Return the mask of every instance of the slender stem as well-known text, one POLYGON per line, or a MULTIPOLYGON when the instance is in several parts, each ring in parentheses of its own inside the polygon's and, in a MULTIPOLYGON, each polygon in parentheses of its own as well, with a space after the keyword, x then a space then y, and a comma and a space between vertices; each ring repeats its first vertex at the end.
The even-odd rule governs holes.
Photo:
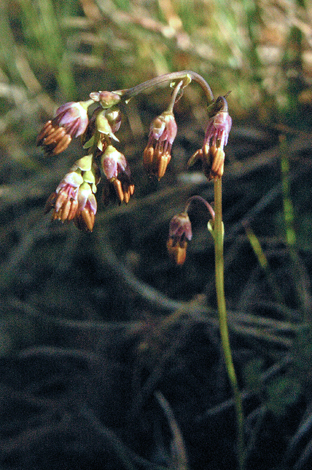
POLYGON ((243 411, 241 395, 239 389, 233 361, 229 338, 227 315, 224 288, 224 270, 223 247, 223 233, 222 210, 222 178, 216 178, 214 184, 214 194, 215 212, 214 231, 215 253, 215 265, 216 287, 220 331, 222 347, 228 376, 234 395, 236 415, 238 435, 238 451, 239 469, 243 470, 245 462, 244 427, 243 411))
POLYGON ((167 112, 173 113, 173 109, 177 99, 177 97, 183 84, 183 80, 181 80, 175 88, 172 94, 171 99, 169 105, 167 109, 167 112))
POLYGON ((198 201, 204 204, 208 210, 211 216, 213 221, 214 221, 215 217, 215 213, 211 205, 204 199, 201 196, 197 195, 193 195, 195 196, 191 196, 187 201, 185 208, 185 212, 188 212, 190 204, 194 201, 198 201))
POLYGON ((186 70, 165 74, 144 82, 134 87, 129 89, 123 90, 121 95, 124 101, 130 100, 130 99, 147 90, 152 88, 156 88, 163 84, 167 82, 172 82, 177 80, 186 79, 185 87, 193 80, 199 84, 203 90, 206 96, 208 103, 209 104, 214 101, 214 97, 211 89, 209 85, 202 76, 195 72, 189 70, 186 70))

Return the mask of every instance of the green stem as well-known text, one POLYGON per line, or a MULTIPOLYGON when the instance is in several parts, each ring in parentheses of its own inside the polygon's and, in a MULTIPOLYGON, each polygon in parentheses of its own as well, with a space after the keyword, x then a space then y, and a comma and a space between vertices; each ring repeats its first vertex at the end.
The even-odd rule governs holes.
POLYGON ((176 72, 165 74, 144 82, 132 88, 124 90, 118 91, 115 93, 120 93, 124 101, 128 101, 132 98, 145 91, 152 88, 156 88, 163 84, 167 82, 172 82, 185 79, 186 83, 184 84, 183 88, 189 84, 193 80, 199 84, 203 90, 206 96, 208 103, 209 104, 214 101, 214 97, 212 91, 210 87, 203 77, 197 73, 189 70, 185 70, 176 72))
POLYGON ((238 435, 238 451, 239 469, 243 470, 245 465, 244 423, 242 401, 239 389, 233 361, 229 338, 227 315, 224 288, 224 270, 223 247, 223 233, 222 210, 222 178, 216 178, 214 184, 214 207, 215 211, 214 232, 215 254, 215 265, 216 287, 220 331, 222 347, 228 376, 234 395, 238 435))
POLYGON ((178 95, 183 84, 183 80, 181 80, 176 86, 172 94, 170 102, 168 107, 167 110, 168 113, 173 113, 173 109, 177 99, 178 95))

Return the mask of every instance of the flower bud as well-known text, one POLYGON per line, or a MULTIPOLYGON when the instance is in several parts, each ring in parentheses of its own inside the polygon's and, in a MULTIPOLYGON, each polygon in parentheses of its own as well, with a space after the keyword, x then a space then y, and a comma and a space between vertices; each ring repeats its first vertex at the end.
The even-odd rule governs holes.
POLYGON ((119 94, 113 92, 105 91, 100 91, 98 92, 93 92, 89 95, 92 100, 101 104, 102 108, 107 109, 112 107, 120 102, 121 98, 119 94))

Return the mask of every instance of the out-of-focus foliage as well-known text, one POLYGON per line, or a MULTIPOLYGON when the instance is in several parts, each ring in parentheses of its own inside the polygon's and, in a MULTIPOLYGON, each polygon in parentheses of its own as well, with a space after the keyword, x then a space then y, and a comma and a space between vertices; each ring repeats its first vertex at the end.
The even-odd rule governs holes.
POLYGON ((231 90, 236 114, 243 115, 252 109, 262 119, 288 114, 293 118, 305 106, 311 104, 312 94, 312 50, 311 38, 312 8, 310 2, 296 1, 247 0, 230 2, 222 0, 138 0, 134 2, 118 0, 85 0, 69 2, 58 0, 15 0, 2 2, 0 37, 2 56, 0 64, 1 70, 1 98, 19 105, 27 99, 44 98, 39 94, 47 92, 52 99, 77 99, 90 90, 90 86, 108 88, 128 87, 159 74, 176 70, 193 69, 207 78, 212 87, 224 92, 231 90))

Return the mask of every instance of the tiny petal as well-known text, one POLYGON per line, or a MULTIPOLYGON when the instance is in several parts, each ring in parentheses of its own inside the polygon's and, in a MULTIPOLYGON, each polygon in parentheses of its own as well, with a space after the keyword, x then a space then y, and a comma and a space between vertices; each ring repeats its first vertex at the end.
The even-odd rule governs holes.
POLYGON ((176 215, 171 219, 169 227, 169 236, 172 237, 180 238, 184 237, 191 241, 192 237, 192 229, 190 220, 188 215, 186 211, 176 215))
POLYGON ((106 116, 106 112, 102 111, 97 114, 95 124, 96 130, 102 134, 116 141, 120 141, 119 140, 114 134, 112 130, 112 128, 106 116))
POLYGON ((56 115, 52 122, 56 124, 60 127, 64 127, 67 133, 73 137, 78 137, 84 133, 88 124, 88 118, 87 111, 83 105, 79 102, 68 102, 58 108, 56 112, 56 115))
POLYGON ((120 173, 126 170, 127 162, 125 156, 121 153, 114 147, 110 144, 106 149, 101 159, 102 161, 102 165, 104 173, 107 179, 117 178, 120 173))
POLYGON ((210 117, 206 131, 204 143, 210 145, 215 145, 222 148, 227 145, 229 133, 231 129, 232 124, 232 120, 228 112, 228 106, 225 97, 219 96, 216 101, 209 106, 208 111, 210 117))
POLYGON ((93 155, 91 154, 89 155, 87 155, 81 158, 75 162, 75 165, 83 171, 87 171, 91 170, 92 165, 93 155))
POLYGON ((112 109, 106 110, 105 115, 111 127, 113 133, 117 132, 119 129, 121 125, 121 120, 122 118, 120 110, 116 108, 112 109))
POLYGON ((59 190, 63 188, 66 185, 68 185, 74 188, 78 188, 83 182, 83 178, 80 173, 76 172, 77 171, 73 171, 68 173, 67 173, 63 179, 60 183, 56 191, 59 192, 59 190))
POLYGON ((151 124, 150 129, 150 136, 151 134, 153 138, 157 140, 162 136, 165 130, 166 126, 165 120, 162 116, 158 116, 160 117, 155 118, 151 124))
POLYGON ((173 113, 166 111, 152 121, 150 128, 150 134, 149 134, 152 139, 159 140, 159 139, 168 141, 171 146, 177 134, 177 127, 175 119, 173 113))

